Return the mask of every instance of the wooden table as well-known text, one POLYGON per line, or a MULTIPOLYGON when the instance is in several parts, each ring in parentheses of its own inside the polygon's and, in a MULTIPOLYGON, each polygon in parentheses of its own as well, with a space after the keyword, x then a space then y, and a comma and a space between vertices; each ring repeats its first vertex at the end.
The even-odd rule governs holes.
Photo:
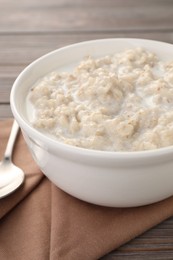
MULTIPOLYGON (((145 38, 164 41, 173 43, 173 0, 86 0, 22 0, 0 0, 0 118, 7 118, 12 116, 9 104, 9 98, 11 87, 15 79, 20 72, 27 65, 35 59, 46 53, 62 46, 81 41, 100 38, 125 37, 130 37, 145 38)), ((173 218, 168 220, 101 259, 116 259, 120 260, 151 259, 155 260, 160 259, 166 260, 173 259, 173 218)))

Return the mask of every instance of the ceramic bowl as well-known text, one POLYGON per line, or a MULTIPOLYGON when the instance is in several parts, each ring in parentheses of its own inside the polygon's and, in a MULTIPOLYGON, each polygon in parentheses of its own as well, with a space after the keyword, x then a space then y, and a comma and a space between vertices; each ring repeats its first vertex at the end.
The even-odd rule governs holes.
POLYGON ((55 69, 69 66, 83 59, 83 57, 89 54, 96 57, 121 51, 128 48, 143 47, 159 55, 162 60, 170 60, 171 55, 173 58, 173 45, 161 42, 141 39, 104 39, 79 43, 62 48, 49 53, 30 64, 17 78, 12 88, 11 95, 11 106, 14 116, 21 128, 23 135, 35 161, 43 172, 53 183, 66 192, 82 200, 99 205, 115 207, 128 207, 145 205, 159 201, 173 195, 173 147, 162 148, 157 150, 134 152, 118 152, 98 151, 76 147, 61 143, 44 134, 33 128, 28 118, 26 110, 26 97, 31 86, 41 77, 55 69))

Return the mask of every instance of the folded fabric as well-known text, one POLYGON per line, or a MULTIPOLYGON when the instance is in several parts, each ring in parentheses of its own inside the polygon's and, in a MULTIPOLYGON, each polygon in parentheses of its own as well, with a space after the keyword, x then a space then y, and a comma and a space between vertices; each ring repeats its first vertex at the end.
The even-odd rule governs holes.
MULTIPOLYGON (((0 200, 0 260, 21 260, 25 259, 30 260, 76 260, 80 259, 87 260, 98 259, 107 253, 115 249, 166 219, 173 215, 173 196, 163 201, 147 206, 132 208, 112 208, 96 206, 79 200, 67 194, 51 183, 41 172, 33 160, 23 138, 21 132, 15 146, 13 160, 15 164, 23 169, 26 174, 25 183, 16 191, 7 197, 0 200)), ((11 128, 12 120, 0 121, 0 158, 2 158, 11 128)))

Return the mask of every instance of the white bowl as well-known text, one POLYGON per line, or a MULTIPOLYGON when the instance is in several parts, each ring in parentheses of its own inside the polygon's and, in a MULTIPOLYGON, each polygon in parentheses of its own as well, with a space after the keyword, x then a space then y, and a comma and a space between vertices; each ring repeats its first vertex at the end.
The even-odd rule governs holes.
POLYGON ((100 205, 118 207, 124 207, 139 206, 156 202, 173 195, 173 147, 169 147, 150 151, 132 152, 113 152, 99 151, 80 148, 64 144, 54 140, 33 128, 28 120, 26 112, 26 97, 29 89, 36 80, 58 67, 60 68, 81 60, 85 55, 100 56, 124 50, 126 48, 143 47, 158 54, 161 59, 168 60, 173 56, 173 45, 161 42, 139 39, 103 39, 75 44, 59 49, 44 56, 35 61, 26 68, 17 78, 12 88, 11 95, 11 107, 14 115, 22 130, 25 139, 36 162, 46 176, 61 189, 78 198, 88 202, 100 205))

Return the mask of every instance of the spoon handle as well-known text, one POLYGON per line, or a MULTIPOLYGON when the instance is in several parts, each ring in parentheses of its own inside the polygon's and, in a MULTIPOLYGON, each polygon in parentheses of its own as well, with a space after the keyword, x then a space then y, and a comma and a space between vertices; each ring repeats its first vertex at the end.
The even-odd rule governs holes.
POLYGON ((11 160, 11 156, 12 156, 13 149, 16 139, 17 135, 19 131, 19 126, 16 121, 17 120, 14 120, 11 131, 10 135, 6 148, 4 155, 4 159, 5 161, 7 160, 11 160))

